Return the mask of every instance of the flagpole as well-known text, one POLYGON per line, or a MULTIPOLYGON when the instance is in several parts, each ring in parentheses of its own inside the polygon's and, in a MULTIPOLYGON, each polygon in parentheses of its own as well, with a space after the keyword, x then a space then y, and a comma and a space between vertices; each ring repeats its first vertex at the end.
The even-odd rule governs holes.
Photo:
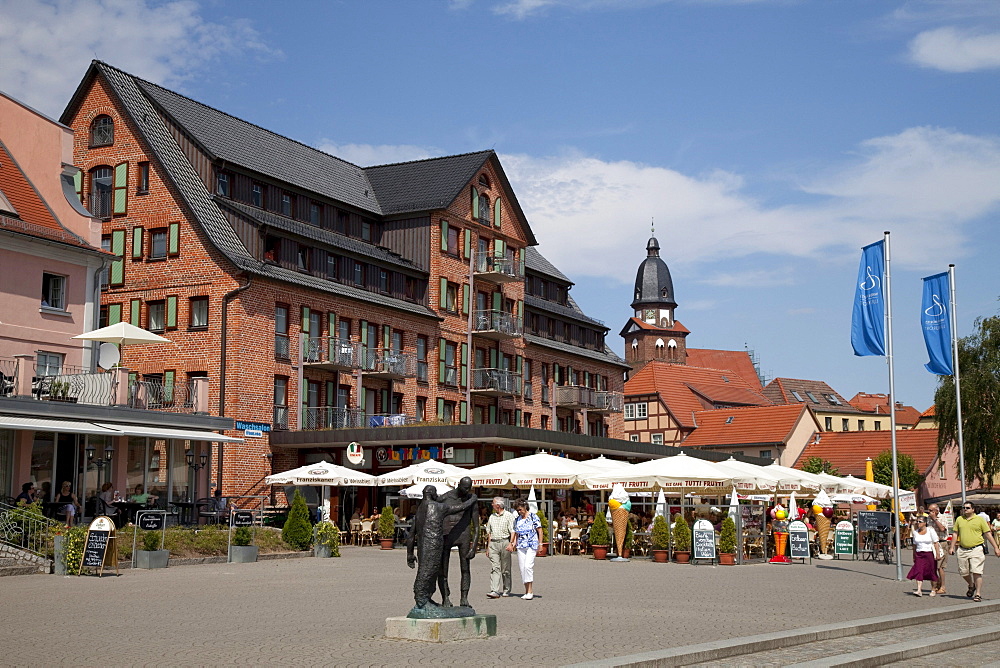
POLYGON ((900 506, 899 495, 898 462, 895 412, 894 367, 892 337, 891 276, 890 231, 884 231, 885 257, 885 297, 887 346, 886 351, 889 373, 889 395, 892 462, 892 480, 894 504, 893 508, 895 533, 896 575, 897 581, 901 581, 903 577, 901 559, 901 535, 898 514, 900 506))
POLYGON ((951 339, 953 362, 953 380, 955 388, 957 417, 957 430, 959 454, 959 462, 961 485, 961 495, 963 507, 966 501, 966 483, 964 455, 963 426, 961 404, 957 326, 955 276, 955 264, 949 264, 950 311, 951 339))

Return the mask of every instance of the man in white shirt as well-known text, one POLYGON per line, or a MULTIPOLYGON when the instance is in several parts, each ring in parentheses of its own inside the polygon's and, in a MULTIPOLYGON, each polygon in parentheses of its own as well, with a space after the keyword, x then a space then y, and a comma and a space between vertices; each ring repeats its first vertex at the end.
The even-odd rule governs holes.
POLYGON ((515 548, 516 536, 514 532, 514 514, 505 509, 506 501, 501 497, 494 497, 492 505, 493 511, 488 520, 486 527, 488 556, 491 566, 491 588, 487 596, 491 598, 497 598, 501 596, 510 596, 512 586, 511 563, 511 556, 515 548))

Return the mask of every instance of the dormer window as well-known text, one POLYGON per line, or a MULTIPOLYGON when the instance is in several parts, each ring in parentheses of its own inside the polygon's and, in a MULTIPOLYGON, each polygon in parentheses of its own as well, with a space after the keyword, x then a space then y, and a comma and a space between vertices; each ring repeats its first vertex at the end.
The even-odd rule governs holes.
POLYGON ((478 184, 485 188, 489 188, 490 184, 489 180, 486 174, 481 174, 478 179, 478 184))
POLYGON ((109 146, 113 144, 114 138, 114 123, 111 117, 106 115, 101 115, 94 119, 91 125, 90 134, 90 147, 109 146))
POLYGON ((223 197, 229 197, 230 191, 229 175, 225 172, 217 172, 217 180, 216 193, 223 197))

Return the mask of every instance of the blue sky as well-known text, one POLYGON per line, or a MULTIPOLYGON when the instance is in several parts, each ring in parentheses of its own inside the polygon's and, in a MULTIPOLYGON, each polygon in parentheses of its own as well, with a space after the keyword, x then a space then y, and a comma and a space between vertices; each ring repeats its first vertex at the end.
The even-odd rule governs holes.
POLYGON ((959 333, 967 336, 975 318, 998 313, 997 217, 1000 204, 1000 3, 962 0, 495 0, 319 2, 97 0, 55 1, 0 0, 0 89, 54 116, 59 114, 94 56, 270 129, 363 165, 496 148, 544 253, 577 283, 572 293, 587 313, 606 321, 618 352, 636 268, 643 258, 651 218, 674 280, 678 318, 692 331, 689 346, 755 350, 767 375, 825 380, 842 394, 888 391, 885 360, 853 357, 849 339, 851 303, 860 247, 892 230, 896 398, 924 410, 931 402, 937 378, 927 373, 918 317, 921 277, 957 265, 959 333))

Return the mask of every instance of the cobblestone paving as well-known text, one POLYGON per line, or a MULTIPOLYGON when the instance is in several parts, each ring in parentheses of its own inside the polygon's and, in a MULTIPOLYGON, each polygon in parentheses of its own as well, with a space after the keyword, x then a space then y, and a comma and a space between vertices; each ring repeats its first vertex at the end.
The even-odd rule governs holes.
MULTIPOLYGON (((907 594, 912 584, 894 581, 895 567, 866 562, 815 562, 811 565, 722 567, 657 564, 637 559, 629 563, 598 562, 581 556, 544 558, 536 561, 536 599, 486 599, 489 563, 481 553, 473 562, 472 601, 478 612, 497 614, 499 635, 493 639, 439 644, 382 639, 385 617, 404 615, 412 604, 413 571, 405 567, 405 551, 346 547, 342 559, 302 559, 176 567, 157 571, 124 571, 120 577, 17 576, 0 580, 0 599, 7 607, 0 665, 202 665, 206 664, 392 666, 420 664, 494 666, 558 665, 720 639, 899 612, 969 604, 962 595, 919 599, 907 594)), ((1000 596, 1000 571, 991 561, 987 566, 986 597, 1000 596)), ((457 588, 458 568, 452 564, 453 586, 457 588)))

